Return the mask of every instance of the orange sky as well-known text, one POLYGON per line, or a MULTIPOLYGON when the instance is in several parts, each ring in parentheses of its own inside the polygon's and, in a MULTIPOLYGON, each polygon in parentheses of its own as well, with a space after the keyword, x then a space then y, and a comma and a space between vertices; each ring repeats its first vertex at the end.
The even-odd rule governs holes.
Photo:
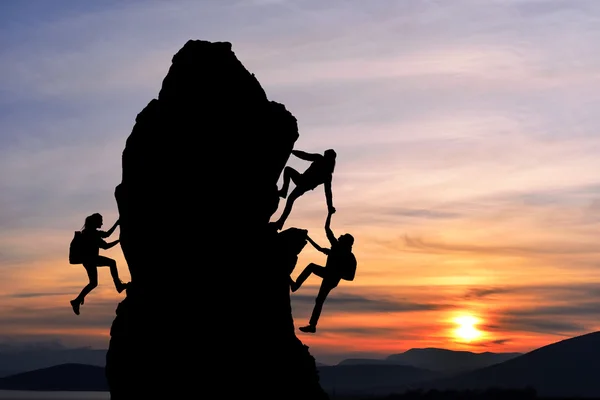
MULTIPOLYGON (((344 179, 334 179, 334 199, 338 212, 332 217, 332 228, 336 236, 349 231, 356 237, 354 252, 358 260, 357 276, 354 282, 343 281, 331 293, 325 305, 316 336, 297 332, 321 362, 335 362, 347 357, 382 357, 414 347, 437 347, 481 352, 486 351, 502 352, 525 351, 600 327, 596 320, 600 278, 595 266, 599 257, 593 243, 586 243, 584 235, 567 240, 544 224, 553 224, 553 210, 533 212, 524 206, 505 211, 499 220, 497 208, 479 209, 467 218, 440 218, 430 222, 420 217, 397 217, 401 212, 373 215, 374 224, 365 224, 356 204, 361 200, 344 191, 344 179), (458 335, 456 317, 476 316, 479 336, 467 340, 458 335), (406 219, 399 229, 398 218, 406 219)), ((100 268, 100 286, 90 294, 79 318, 73 315, 68 303, 86 282, 82 267, 66 264, 65 248, 73 232, 64 230, 36 232, 27 237, 13 237, 16 248, 40 251, 40 256, 11 266, 2 283, 2 301, 3 335, 40 340, 55 338, 72 345, 107 346, 109 329, 116 305, 124 297, 115 292, 107 268, 100 268)), ((322 226, 326 211, 322 190, 316 189, 298 200, 286 226, 301 226, 306 228, 313 239, 325 247, 327 243, 322 226)), ((308 320, 320 280, 312 276, 291 298, 297 327, 304 325, 308 320)), ((294 277, 310 262, 325 263, 325 256, 307 245, 300 256, 294 277)), ((117 260, 123 280, 130 279, 119 246, 103 253, 117 260)), ((106 212, 105 229, 115 220, 117 214, 106 212)), ((459 206, 448 206, 445 212, 458 214, 459 206)), ((569 215, 563 209, 562 219, 569 215)))
MULTIPOLYGON (((508 212, 503 222, 493 223, 484 220, 478 223, 490 227, 485 230, 460 228, 474 224, 474 220, 453 224, 438 222, 439 228, 405 228, 397 231, 381 228, 372 232, 358 233, 355 248, 359 264, 356 281, 343 283, 329 295, 333 304, 326 303, 318 336, 302 335, 303 340, 317 352, 329 353, 332 347, 362 356, 381 356, 403 351, 413 347, 438 347, 473 351, 522 352, 600 327, 596 320, 600 277, 597 271, 598 253, 591 242, 561 243, 560 234, 546 231, 544 226, 521 231, 501 232, 502 225, 511 223, 508 212), (475 326, 481 335, 467 342, 455 333, 459 325, 453 320, 464 316, 475 316, 479 321, 475 326)), ((307 321, 312 299, 316 294, 318 278, 310 278, 311 290, 305 289, 308 298, 295 301, 303 289, 291 295, 299 316, 307 321)), ((307 246, 298 266, 303 266, 310 260, 323 262, 325 257, 307 246)), ((335 222, 350 210, 334 214, 334 233, 340 234, 346 231, 356 234, 350 222, 336 229, 335 222)), ((328 243, 321 233, 321 244, 328 243)))
MULTIPOLYGON (((0 75, 1 99, 0 171, 11 171, 0 178, 0 342, 60 340, 67 345, 106 347, 116 305, 124 296, 113 289, 108 269, 100 269, 99 285, 87 299, 81 315, 75 318, 68 304, 86 282, 83 268, 67 264, 67 245, 87 214, 102 212, 107 229, 117 217, 113 192, 121 177, 121 154, 138 112, 157 95, 174 53, 190 38, 231 41, 237 57, 255 74, 271 99, 283 103, 298 119, 300 136, 295 148, 315 153, 333 147, 338 155, 333 187, 335 208, 332 225, 335 234, 353 233, 358 267, 355 282, 342 282, 327 299, 316 335, 298 334, 321 362, 335 362, 345 357, 382 357, 414 347, 432 346, 477 351, 524 351, 600 328, 600 147, 598 97, 600 91, 597 16, 600 2, 585 1, 564 3, 536 1, 364 2, 327 2, 287 0, 201 3, 183 0, 178 2, 81 3, 67 8, 55 3, 45 10, 14 4, 0 12, 0 38, 20 38, 2 41, 0 63, 7 72, 0 75), (455 335, 455 317, 476 316, 481 336, 466 343, 455 335)), ((322 228, 327 213, 322 189, 299 198, 286 225, 306 228, 319 245, 328 245, 322 228)), ((313 276, 291 297, 297 326, 306 324, 320 280, 313 276)), ((324 263, 324 256, 307 245, 293 275, 309 262, 324 263)), ((124 281, 130 278, 119 247, 103 253, 116 259, 124 281)), ((302 171, 308 164, 292 157, 289 164, 302 171)))

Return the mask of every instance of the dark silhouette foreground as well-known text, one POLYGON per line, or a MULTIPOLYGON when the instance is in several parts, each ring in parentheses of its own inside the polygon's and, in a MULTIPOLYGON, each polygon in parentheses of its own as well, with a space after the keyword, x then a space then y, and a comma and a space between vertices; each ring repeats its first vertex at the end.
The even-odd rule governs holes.
POLYGON ((184 399, 202 388, 212 392, 220 382, 227 383, 225 397, 233 399, 259 398, 263 399, 318 400, 328 398, 320 386, 315 361, 308 349, 296 336, 290 300, 289 276, 306 241, 306 231, 280 232, 269 223, 280 202, 277 184, 299 136, 296 118, 281 104, 269 100, 257 79, 239 61, 228 43, 190 40, 175 55, 157 96, 138 114, 122 154, 122 178, 115 191, 120 223, 120 244, 131 275, 126 297, 117 307, 107 354, 106 373, 112 400, 165 399, 184 399), (157 232, 165 232, 157 247, 157 232))
POLYGON ((127 286, 119 277, 116 261, 110 258, 99 255, 99 249, 110 249, 119 243, 119 240, 107 243, 104 239, 111 235, 119 224, 119 220, 107 231, 100 230, 103 224, 103 217, 98 212, 86 217, 84 226, 82 230, 75 233, 70 249, 69 260, 71 264, 82 264, 87 273, 89 281, 76 298, 70 301, 73 310, 76 315, 80 315, 80 306, 84 304, 85 296, 98 286, 98 272, 97 267, 106 266, 110 268, 110 272, 117 292, 121 293, 127 286))
POLYGON ((308 232, 306 229, 294 228, 289 228, 277 234, 277 253, 279 258, 278 262, 288 275, 292 273, 297 263, 299 255, 306 245, 308 240, 308 232))
POLYGON ((331 248, 324 248, 320 246, 307 236, 307 240, 319 251, 327 255, 327 261, 325 267, 319 265, 311 262, 301 273, 295 282, 292 280, 290 284, 292 292, 298 290, 307 278, 313 273, 323 279, 315 301, 315 305, 308 325, 299 328, 302 332, 315 333, 318 321, 321 314, 324 302, 332 289, 336 288, 342 279, 350 281, 354 279, 357 265, 356 258, 352 252, 352 248, 354 241, 354 237, 347 233, 336 238, 330 227, 332 212, 330 211, 326 219, 325 226, 326 235, 331 244, 331 248))
MULTIPOLYGON (((433 390, 428 391, 420 390, 414 390, 399 394, 394 394, 386 396, 361 396, 343 397, 339 399, 351 399, 358 400, 362 399, 377 400, 472 400, 526 400, 543 399, 543 397, 538 397, 535 390, 531 388, 513 389, 490 388, 485 390, 447 390, 443 391, 433 390)), ((555 400, 566 400, 569 398, 559 398, 552 399, 555 400)))

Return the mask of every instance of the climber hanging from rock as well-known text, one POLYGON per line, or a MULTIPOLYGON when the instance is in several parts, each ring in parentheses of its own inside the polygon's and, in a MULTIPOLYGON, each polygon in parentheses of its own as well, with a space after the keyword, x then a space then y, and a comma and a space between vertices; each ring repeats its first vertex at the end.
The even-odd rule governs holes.
POLYGON ((332 149, 327 149, 324 154, 310 153, 298 150, 291 150, 293 155, 303 160, 311 162, 310 166, 302 173, 289 166, 284 168, 283 175, 283 185, 279 192, 279 197, 286 198, 291 180, 296 185, 287 198, 285 207, 280 217, 273 225, 277 230, 281 230, 292 209, 295 200, 308 191, 313 190, 318 186, 323 184, 328 208, 328 213, 334 213, 335 209, 333 205, 331 184, 336 160, 336 152, 332 149))
POLYGON ((80 306, 84 304, 85 296, 98 286, 98 274, 97 267, 108 266, 116 288, 117 292, 121 293, 128 285, 122 282, 119 277, 116 261, 110 258, 99 255, 99 249, 110 249, 119 243, 119 240, 108 243, 103 239, 110 236, 119 224, 119 220, 107 231, 98 230, 103 226, 103 217, 98 212, 86 217, 84 226, 81 231, 76 231, 70 246, 69 261, 72 264, 82 264, 86 271, 90 282, 85 286, 77 297, 70 301, 73 310, 76 315, 80 315, 80 306))
POLYGON ((317 295, 311 317, 308 325, 299 328, 302 332, 315 333, 318 320, 320 316, 325 300, 332 289, 336 288, 342 279, 350 281, 354 280, 357 264, 356 258, 352 252, 352 247, 354 243, 354 238, 351 234, 346 233, 336 238, 330 227, 332 213, 330 210, 325 223, 325 229, 327 237, 331 244, 331 248, 322 248, 307 235, 307 239, 317 250, 327 255, 327 259, 325 267, 311 263, 301 272, 296 281, 290 280, 290 287, 292 292, 297 291, 308 277, 312 274, 319 276, 322 280, 319 291, 317 295))

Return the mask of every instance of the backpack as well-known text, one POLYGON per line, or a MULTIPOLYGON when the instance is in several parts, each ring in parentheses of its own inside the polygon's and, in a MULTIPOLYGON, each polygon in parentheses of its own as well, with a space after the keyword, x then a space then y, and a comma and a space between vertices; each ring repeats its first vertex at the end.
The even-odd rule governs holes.
POLYGON ((85 256, 85 246, 84 239, 83 235, 81 231, 75 231, 73 239, 71 241, 69 249, 69 264, 82 264, 85 256))
POLYGON ((357 266, 357 262, 355 257, 351 252, 350 254, 343 264, 343 269, 341 279, 349 281, 354 281, 357 266))

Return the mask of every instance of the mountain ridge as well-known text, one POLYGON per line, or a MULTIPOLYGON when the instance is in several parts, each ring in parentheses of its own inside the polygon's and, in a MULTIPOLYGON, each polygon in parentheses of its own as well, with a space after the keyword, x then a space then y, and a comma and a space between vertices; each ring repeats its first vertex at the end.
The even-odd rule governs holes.
POLYGON ((558 396, 569 397, 596 398, 600 397, 600 381, 597 376, 597 372, 600 368, 600 332, 592 332, 562 340, 540 347, 522 355, 498 364, 471 371, 451 377, 442 378, 426 383, 422 388, 441 390, 483 389, 489 387, 518 389, 527 387, 534 388, 540 396, 558 396))
MULTIPOLYGON (((326 392, 344 395, 364 395, 383 396, 417 390, 422 391, 462 391, 466 390, 477 391, 492 389, 511 390, 534 389, 539 397, 588 398, 600 398, 600 381, 597 377, 597 372, 600 368, 600 332, 592 332, 546 345, 501 363, 454 375, 450 375, 410 366, 383 364, 318 366, 320 382, 326 392)), ((0 379, 0 389, 23 390, 76 390, 80 391, 107 390, 104 367, 75 364, 64 364, 59 366, 23 373, 0 379)))
POLYGON ((427 348, 412 348, 402 353, 398 353, 392 354, 382 359, 358 358, 351 358, 340 361, 337 365, 406 365, 428 370, 451 374, 458 373, 500 363, 519 356, 525 353, 507 352, 485 352, 477 353, 469 351, 462 351, 431 347, 427 348))

